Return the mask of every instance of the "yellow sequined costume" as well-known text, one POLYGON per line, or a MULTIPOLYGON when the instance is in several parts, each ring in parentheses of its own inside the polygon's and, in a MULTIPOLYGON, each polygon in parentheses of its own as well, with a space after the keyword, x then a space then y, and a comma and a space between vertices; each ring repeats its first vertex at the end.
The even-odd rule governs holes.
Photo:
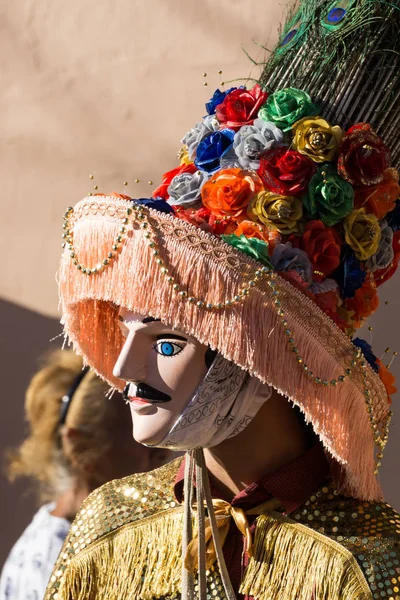
MULTIPOLYGON (((246 570, 241 591, 262 600, 400 600, 400 516, 388 505, 345 498, 332 489, 324 486, 289 518, 274 512, 257 517, 254 541, 255 551, 246 570)), ((84 503, 73 524, 55 567, 44 600, 127 600, 174 599, 180 597, 182 529, 183 518, 182 507, 174 500, 173 485, 179 463, 180 458, 153 472, 135 475, 108 483, 91 494, 84 503)), ((223 600, 224 593, 216 565, 207 572, 209 597, 223 600)))

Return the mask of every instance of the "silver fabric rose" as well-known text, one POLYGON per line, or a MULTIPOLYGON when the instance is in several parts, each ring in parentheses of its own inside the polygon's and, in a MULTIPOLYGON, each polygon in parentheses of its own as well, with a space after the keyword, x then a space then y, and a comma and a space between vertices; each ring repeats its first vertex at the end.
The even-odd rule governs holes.
POLYGON ((189 158, 192 160, 196 157, 196 151, 199 144, 206 136, 218 130, 219 128, 219 124, 215 116, 216 115, 207 115, 203 120, 199 122, 182 138, 181 142, 187 146, 189 158))
POLYGON ((388 226, 387 221, 385 220, 380 222, 381 230, 381 238, 377 252, 366 261, 366 269, 373 272, 380 269, 388 267, 393 260, 394 256, 393 243, 393 232, 392 228, 388 226))
POLYGON ((167 203, 177 206, 189 207, 197 203, 201 197, 201 189, 210 176, 209 173, 202 171, 197 171, 194 173, 185 173, 175 176, 172 180, 168 188, 169 199, 167 203))
POLYGON ((260 166, 260 156, 273 147, 282 145, 283 141, 283 134, 281 130, 276 127, 273 123, 267 122, 262 119, 256 119, 252 125, 244 126, 235 134, 233 145, 234 150, 237 156, 240 166, 245 169, 249 169, 258 170, 260 166))
POLYGON ((305 282, 310 283, 312 278, 313 267, 308 257, 307 253, 302 250, 297 248, 293 248, 291 242, 287 242, 284 244, 277 244, 271 257, 271 261, 276 271, 296 271, 302 278, 305 282))

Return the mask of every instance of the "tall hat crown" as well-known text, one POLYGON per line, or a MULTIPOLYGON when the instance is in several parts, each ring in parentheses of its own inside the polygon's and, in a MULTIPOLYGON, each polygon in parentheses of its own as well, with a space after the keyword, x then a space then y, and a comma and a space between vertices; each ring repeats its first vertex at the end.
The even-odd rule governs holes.
POLYGON ((302 2, 299 8, 290 15, 285 24, 278 44, 265 66, 259 82, 267 89, 273 91, 288 87, 299 88, 308 92, 320 108, 326 119, 346 129, 353 123, 368 122, 384 140, 391 150, 393 164, 398 167, 400 163, 400 139, 399 135, 400 113, 400 50, 398 38, 400 27, 400 4, 398 0, 388 2, 381 0, 308 0, 302 2))

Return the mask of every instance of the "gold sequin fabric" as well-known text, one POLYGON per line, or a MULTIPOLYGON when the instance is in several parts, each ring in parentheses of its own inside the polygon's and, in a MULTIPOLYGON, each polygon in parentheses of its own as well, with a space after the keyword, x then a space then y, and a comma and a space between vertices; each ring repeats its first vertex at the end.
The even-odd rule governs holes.
POLYGON ((291 515, 291 519, 303 524, 332 539, 350 551, 355 558, 367 581, 374 600, 400 600, 400 515, 386 503, 362 502, 344 497, 331 488, 324 487, 307 501, 297 512, 291 515))
MULTIPOLYGON (((91 494, 84 503, 73 524, 55 567, 44 600, 149 600, 153 599, 176 600, 180 598, 182 509, 173 495, 173 484, 181 458, 155 471, 110 482, 91 494), (138 537, 137 531, 142 531, 142 538, 138 537)), ((400 553, 399 549, 400 517, 389 505, 364 502, 342 496, 331 488, 323 487, 290 517, 290 522, 302 526, 305 531, 315 532, 329 540, 334 552, 343 547, 352 559, 351 569, 363 574, 366 584, 357 597, 367 600, 375 599, 400 600, 400 553)), ((274 562, 284 564, 284 576, 293 580, 300 576, 289 551, 287 556, 273 558, 274 549, 267 549, 271 563, 268 568, 273 578, 274 562)), ((208 599, 224 600, 225 596, 216 564, 207 573, 208 599)), ((342 596, 323 595, 314 600, 339 600, 342 596)), ((306 570, 314 574, 315 566, 306 560, 306 570)), ((285 600, 290 596, 282 595, 274 596, 274 600, 285 600)), ((259 596, 269 600, 267 589, 265 595, 259 596)), ((327 566, 319 565, 320 570, 327 566)))

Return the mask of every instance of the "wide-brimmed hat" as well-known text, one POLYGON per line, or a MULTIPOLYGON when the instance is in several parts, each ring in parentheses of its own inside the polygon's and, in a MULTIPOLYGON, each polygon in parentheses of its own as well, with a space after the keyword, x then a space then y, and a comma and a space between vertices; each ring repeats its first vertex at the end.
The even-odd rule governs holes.
POLYGON ((364 340, 354 339, 354 332, 378 306, 377 288, 395 272, 400 259, 400 234, 399 177, 394 167, 399 157, 396 100, 399 96, 399 55, 394 50, 393 24, 399 20, 399 6, 371 0, 358 0, 338 9, 323 1, 307 11, 304 4, 287 22, 277 47, 265 66, 260 85, 217 90, 206 106, 207 115, 183 137, 179 166, 164 175, 152 198, 135 200, 117 194, 89 196, 65 213, 64 231, 65 245, 59 278, 65 332, 90 366, 115 387, 123 386, 111 373, 123 343, 118 324, 119 307, 154 317, 210 346, 260 380, 268 383, 299 406, 339 468, 332 471, 337 484, 346 492, 363 499, 378 499, 381 494, 376 475, 387 439, 393 385, 387 370, 364 340), (306 89, 309 74, 316 90, 306 89))

